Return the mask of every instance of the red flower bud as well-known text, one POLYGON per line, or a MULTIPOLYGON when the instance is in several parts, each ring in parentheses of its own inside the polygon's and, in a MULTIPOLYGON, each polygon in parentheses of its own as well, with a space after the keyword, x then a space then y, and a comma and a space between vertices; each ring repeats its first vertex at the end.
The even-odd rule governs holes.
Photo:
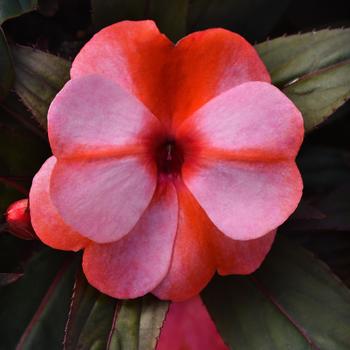
POLYGON ((15 202, 10 205, 6 212, 6 219, 8 227, 8 231, 17 237, 22 239, 29 240, 38 239, 34 231, 31 223, 29 207, 28 199, 22 199, 15 202))

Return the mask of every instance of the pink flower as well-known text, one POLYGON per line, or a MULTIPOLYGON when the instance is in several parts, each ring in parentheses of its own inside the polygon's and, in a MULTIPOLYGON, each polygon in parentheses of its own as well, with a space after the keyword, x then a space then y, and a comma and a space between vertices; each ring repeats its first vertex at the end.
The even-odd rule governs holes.
POLYGON ((53 155, 34 178, 30 198, 33 227, 41 240, 54 248, 72 250, 84 249, 83 268, 88 281, 102 292, 118 298, 134 298, 151 292, 162 299, 183 300, 198 294, 217 270, 222 275, 251 273, 259 266, 270 248, 277 228, 295 209, 302 194, 302 181, 294 160, 303 139, 303 121, 300 113, 290 100, 271 84, 269 75, 254 49, 241 36, 222 29, 212 29, 191 34, 174 45, 160 33, 152 21, 131 22, 125 21, 110 26, 97 33, 85 46, 74 60, 70 80, 54 100, 48 113, 48 132, 53 155))

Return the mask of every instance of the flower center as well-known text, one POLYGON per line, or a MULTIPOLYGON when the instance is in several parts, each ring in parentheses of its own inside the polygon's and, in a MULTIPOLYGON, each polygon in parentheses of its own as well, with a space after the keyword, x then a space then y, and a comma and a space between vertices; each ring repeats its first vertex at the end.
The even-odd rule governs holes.
POLYGON ((160 143, 156 150, 156 159, 158 171, 163 174, 180 174, 182 165, 184 161, 184 155, 182 147, 175 140, 171 138, 167 138, 166 140, 160 143))

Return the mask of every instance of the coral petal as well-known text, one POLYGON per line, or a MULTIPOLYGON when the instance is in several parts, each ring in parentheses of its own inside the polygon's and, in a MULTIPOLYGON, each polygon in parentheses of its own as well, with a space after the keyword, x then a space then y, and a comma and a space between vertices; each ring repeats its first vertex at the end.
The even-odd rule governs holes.
POLYGON ((71 71, 71 77, 74 79, 85 75, 94 74, 99 74, 115 81, 125 89, 136 96, 156 115, 162 114, 168 103, 161 95, 164 90, 163 85, 163 77, 164 66, 168 57, 174 46, 171 41, 161 34, 153 21, 124 21, 112 25, 105 28, 96 34, 83 48, 74 60, 71 71))
POLYGON ((177 224, 178 209, 177 196, 174 185, 170 182, 159 186, 150 205, 135 227, 127 236, 116 242, 105 244, 92 244, 84 250, 83 268, 89 282, 99 290, 111 296, 118 298, 133 298, 141 296, 152 290, 165 277, 170 265, 177 224))
POLYGON ((32 225, 37 235, 44 243, 53 248, 57 249, 78 251, 88 244, 89 240, 72 230, 62 219, 58 213, 51 200, 49 190, 50 179, 52 171, 56 163, 56 158, 53 156, 48 159, 43 165, 39 171, 34 177, 30 193, 30 209, 32 225))
POLYGON ((74 161, 66 160, 58 161, 53 171, 51 179, 51 196, 54 204, 65 221, 72 227, 86 237, 98 243, 106 243, 116 241, 128 233, 135 225, 151 201, 156 187, 156 170, 154 165, 148 163, 139 157, 129 155, 129 157, 94 160, 74 161))
POLYGON ((214 232, 212 240, 215 250, 216 264, 218 273, 222 275, 237 274, 249 274, 254 272, 262 263, 270 249, 276 235, 276 231, 274 230, 259 238, 245 241, 238 241, 229 238, 219 231, 214 232))
POLYGON ((132 154, 142 148, 142 133, 146 130, 151 131, 160 127, 158 120, 144 106, 140 101, 112 81, 99 76, 93 75, 69 81, 55 98, 50 107, 48 115, 48 127, 50 142, 54 155, 59 158, 68 157, 80 158, 114 156, 121 154, 132 154))
POLYGON ((157 344, 156 350, 203 350, 207 349, 214 350, 227 350, 229 349, 224 343, 216 328, 214 323, 211 319, 207 310, 199 296, 196 296, 184 302, 175 302, 170 305, 168 313, 160 333, 160 337, 157 344))
POLYGON ((173 257, 169 271, 166 277, 152 293, 161 299, 168 299, 176 301, 181 301, 189 298, 199 293, 213 276, 215 269, 212 251, 208 240, 211 228, 206 215, 201 209, 196 201, 183 184, 177 183, 178 196, 179 200, 179 218, 174 250, 173 257))
POLYGON ((201 108, 183 124, 178 132, 180 138, 192 138, 201 145, 203 157, 209 157, 240 160, 257 161, 265 161, 283 159, 294 159, 299 149, 303 139, 303 119, 300 112, 295 106, 282 92, 272 85, 264 82, 247 82, 228 91, 214 98, 201 108))
POLYGON ((296 208, 302 194, 302 180, 294 161, 268 162, 244 162, 201 159, 196 165, 186 164, 183 168, 183 180, 217 228, 232 239, 241 240, 246 240, 258 238, 273 230, 284 222, 296 208))
POLYGON ((223 29, 211 29, 191 34, 180 41, 175 46, 163 35, 159 31, 153 21, 141 21, 137 22, 123 21, 105 28, 95 35, 83 48, 73 62, 71 73, 72 79, 91 74, 101 74, 107 78, 112 79, 137 97, 161 120, 169 122, 171 117, 177 125, 213 97, 235 86, 248 81, 263 81, 270 82, 270 77, 264 65, 253 47, 239 35, 223 29))
POLYGON ((174 123, 178 125, 200 107, 214 97, 229 89, 248 81, 261 81, 270 82, 270 77, 266 68, 253 47, 243 38, 239 35, 224 29, 215 28, 190 34, 186 37, 178 42, 175 49, 176 54, 171 56, 171 62, 167 79, 172 86, 168 86, 173 100, 174 123))

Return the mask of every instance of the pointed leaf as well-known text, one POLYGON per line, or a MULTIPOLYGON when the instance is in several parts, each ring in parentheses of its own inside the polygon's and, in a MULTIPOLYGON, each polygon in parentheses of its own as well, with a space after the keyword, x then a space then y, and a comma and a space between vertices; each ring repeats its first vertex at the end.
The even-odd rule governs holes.
POLYGON ((21 46, 12 47, 15 71, 16 73, 15 90, 25 104, 32 112, 36 119, 43 128, 47 128, 47 111, 52 100, 69 78, 70 63, 63 59, 45 52, 27 47, 21 46))
MULTIPOLYGON (((26 328, 30 323, 42 302, 62 265, 67 255, 61 252, 56 252, 42 246, 39 251, 31 257, 24 267, 24 276, 16 282, 0 288, 0 323, 3 327, 0 327, 0 333, 1 345, 3 349, 14 349, 26 328)), ((61 317, 66 317, 68 310, 64 311, 64 304, 60 304, 60 313, 59 317, 54 312, 51 324, 47 324, 47 336, 52 336, 51 340, 54 347, 56 342, 60 343, 60 339, 56 338, 58 330, 62 327, 62 336, 64 324, 60 324, 61 317)), ((47 303, 48 310, 54 310, 47 303)), ((46 348, 55 349, 51 346, 46 348)), ((39 328, 41 324, 36 324, 39 328)), ((40 312, 41 316, 45 314, 40 312)))
POLYGON ((104 27, 125 19, 132 20, 139 20, 145 18, 148 7, 148 0, 111 0, 107 2, 102 2, 99 0, 91 0, 92 18, 93 23, 97 31, 104 27))
POLYGON ((263 40, 268 34, 281 17, 288 7, 290 0, 281 0, 277 1, 273 0, 191 0, 189 7, 189 18, 188 23, 190 32, 201 30, 214 27, 222 27, 233 31, 239 33, 252 42, 259 40, 263 40))
POLYGON ((302 113, 306 131, 310 131, 325 120, 350 98, 350 58, 348 60, 304 76, 287 86, 283 89, 284 93, 293 101, 302 113))
POLYGON ((104 295, 89 285, 81 270, 76 279, 73 294, 71 301, 69 316, 66 326, 64 340, 64 350, 87 349, 106 349, 109 333, 113 323, 113 319, 117 301, 104 295))
POLYGON ((146 19, 151 19, 155 20, 161 32, 166 34, 171 39, 175 42, 186 34, 187 18, 188 0, 170 0, 166 1, 160 0, 135 0, 128 1, 124 0, 114 0, 106 2, 102 2, 98 0, 92 0, 91 2, 93 23, 94 23, 97 30, 109 25, 125 19, 135 20, 146 19))
POLYGON ((115 326, 111 334, 108 350, 122 350, 126 349, 131 350, 151 350, 155 349, 157 340, 169 306, 168 302, 158 300, 154 297, 149 295, 143 298, 130 301, 120 301, 121 305, 116 315, 115 326))
POLYGON ((350 28, 348 29, 328 29, 293 35, 280 37, 257 44, 255 47, 268 69, 271 75, 274 84, 280 87, 284 86, 296 79, 308 74, 344 61, 350 58, 350 28))
POLYGON ((69 308, 69 299, 73 285, 77 267, 76 260, 69 259, 65 261, 53 280, 31 320, 21 337, 16 348, 18 350, 45 349, 56 349, 58 350, 62 348, 63 332, 69 308))
POLYGON ((269 40, 256 45, 256 49, 266 65, 271 75, 273 83, 283 90, 302 112, 304 119, 306 131, 309 131, 321 123, 346 101, 350 98, 350 28, 348 29, 329 29, 284 37, 280 37, 273 40, 269 40))
POLYGON ((0 26, 0 101, 7 95, 13 84, 14 80, 14 71, 7 42, 3 31, 0 26))
POLYGON ((261 268, 254 275, 242 277, 234 276, 218 278, 210 284, 203 294, 203 298, 224 340, 234 348, 249 350, 254 349, 264 350, 293 349, 330 349, 345 350, 349 348, 350 340, 350 291, 321 263, 302 249, 282 239, 278 239, 272 251, 261 268))
POLYGON ((8 19, 19 16, 27 12, 34 11, 37 7, 37 0, 1 0, 0 5, 0 24, 1 24, 8 19))
POLYGON ((23 276, 23 273, 19 272, 5 273, 0 272, 0 287, 10 284, 17 281, 19 279, 23 276))
POLYGON ((150 18, 155 20, 161 32, 166 34, 174 43, 186 35, 187 27, 187 22, 188 0, 172 0, 168 1, 160 0, 154 0, 150 2, 150 18))

